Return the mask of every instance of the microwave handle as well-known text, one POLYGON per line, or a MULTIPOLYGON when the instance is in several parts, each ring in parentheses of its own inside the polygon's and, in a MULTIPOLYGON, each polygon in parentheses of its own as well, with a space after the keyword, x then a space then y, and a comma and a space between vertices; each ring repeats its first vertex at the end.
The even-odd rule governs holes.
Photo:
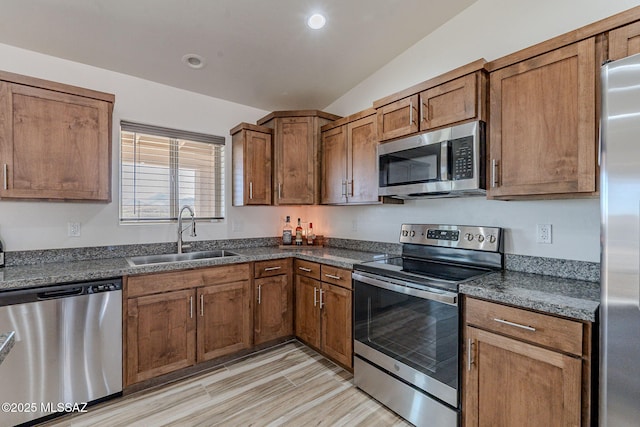
POLYGON ((441 171, 440 172, 440 181, 448 181, 453 170, 450 170, 449 153, 450 152, 449 147, 450 141, 444 141, 439 145, 441 145, 440 164, 441 171))

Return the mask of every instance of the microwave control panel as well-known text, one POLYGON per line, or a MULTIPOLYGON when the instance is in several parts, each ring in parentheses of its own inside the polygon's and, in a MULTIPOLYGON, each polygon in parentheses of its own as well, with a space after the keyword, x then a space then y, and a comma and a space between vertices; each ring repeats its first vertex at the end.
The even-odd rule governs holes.
POLYGON ((473 179, 474 175, 474 161, 473 138, 472 136, 456 139, 451 141, 452 153, 452 171, 451 178, 454 180, 473 179))

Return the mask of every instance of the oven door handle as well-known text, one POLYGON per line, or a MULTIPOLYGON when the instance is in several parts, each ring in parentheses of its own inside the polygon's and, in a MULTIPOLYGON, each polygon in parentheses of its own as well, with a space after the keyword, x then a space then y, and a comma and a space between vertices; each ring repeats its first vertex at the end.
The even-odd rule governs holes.
POLYGON ((359 273, 355 272, 352 275, 352 279, 354 280, 388 290, 416 297, 436 301, 450 305, 457 306, 458 295, 454 293, 444 291, 430 290, 430 291, 413 288, 402 284, 398 284, 359 273))

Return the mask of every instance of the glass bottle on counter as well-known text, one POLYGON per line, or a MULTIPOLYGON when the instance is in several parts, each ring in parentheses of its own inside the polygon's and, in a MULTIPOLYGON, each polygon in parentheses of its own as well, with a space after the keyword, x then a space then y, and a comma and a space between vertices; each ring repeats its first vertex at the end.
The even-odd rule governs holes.
POLYGON ((285 224, 283 228, 282 239, 282 244, 285 245, 291 245, 292 243, 292 237, 293 229, 290 223, 290 216, 286 216, 286 220, 285 224))
POLYGON ((307 233, 307 245, 313 245, 313 243, 315 236, 313 229, 313 225, 310 221, 309 226, 307 233))
POLYGON ((298 246, 302 245, 303 241, 302 236, 302 231, 301 220, 299 217, 296 229, 296 233, 295 242, 298 246))

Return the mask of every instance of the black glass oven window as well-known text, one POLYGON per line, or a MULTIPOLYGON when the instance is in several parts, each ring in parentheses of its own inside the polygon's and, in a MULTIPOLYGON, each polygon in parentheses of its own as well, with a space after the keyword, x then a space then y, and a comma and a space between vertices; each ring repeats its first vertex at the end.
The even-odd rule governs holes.
POLYGON ((355 309, 354 318, 355 339, 409 366, 454 388, 458 387, 458 307, 391 291, 355 281, 355 309))
POLYGON ((439 156, 440 144, 434 144, 392 153, 380 156, 379 162, 380 172, 380 186, 383 187, 427 182, 439 180, 440 172, 440 165, 439 156))

